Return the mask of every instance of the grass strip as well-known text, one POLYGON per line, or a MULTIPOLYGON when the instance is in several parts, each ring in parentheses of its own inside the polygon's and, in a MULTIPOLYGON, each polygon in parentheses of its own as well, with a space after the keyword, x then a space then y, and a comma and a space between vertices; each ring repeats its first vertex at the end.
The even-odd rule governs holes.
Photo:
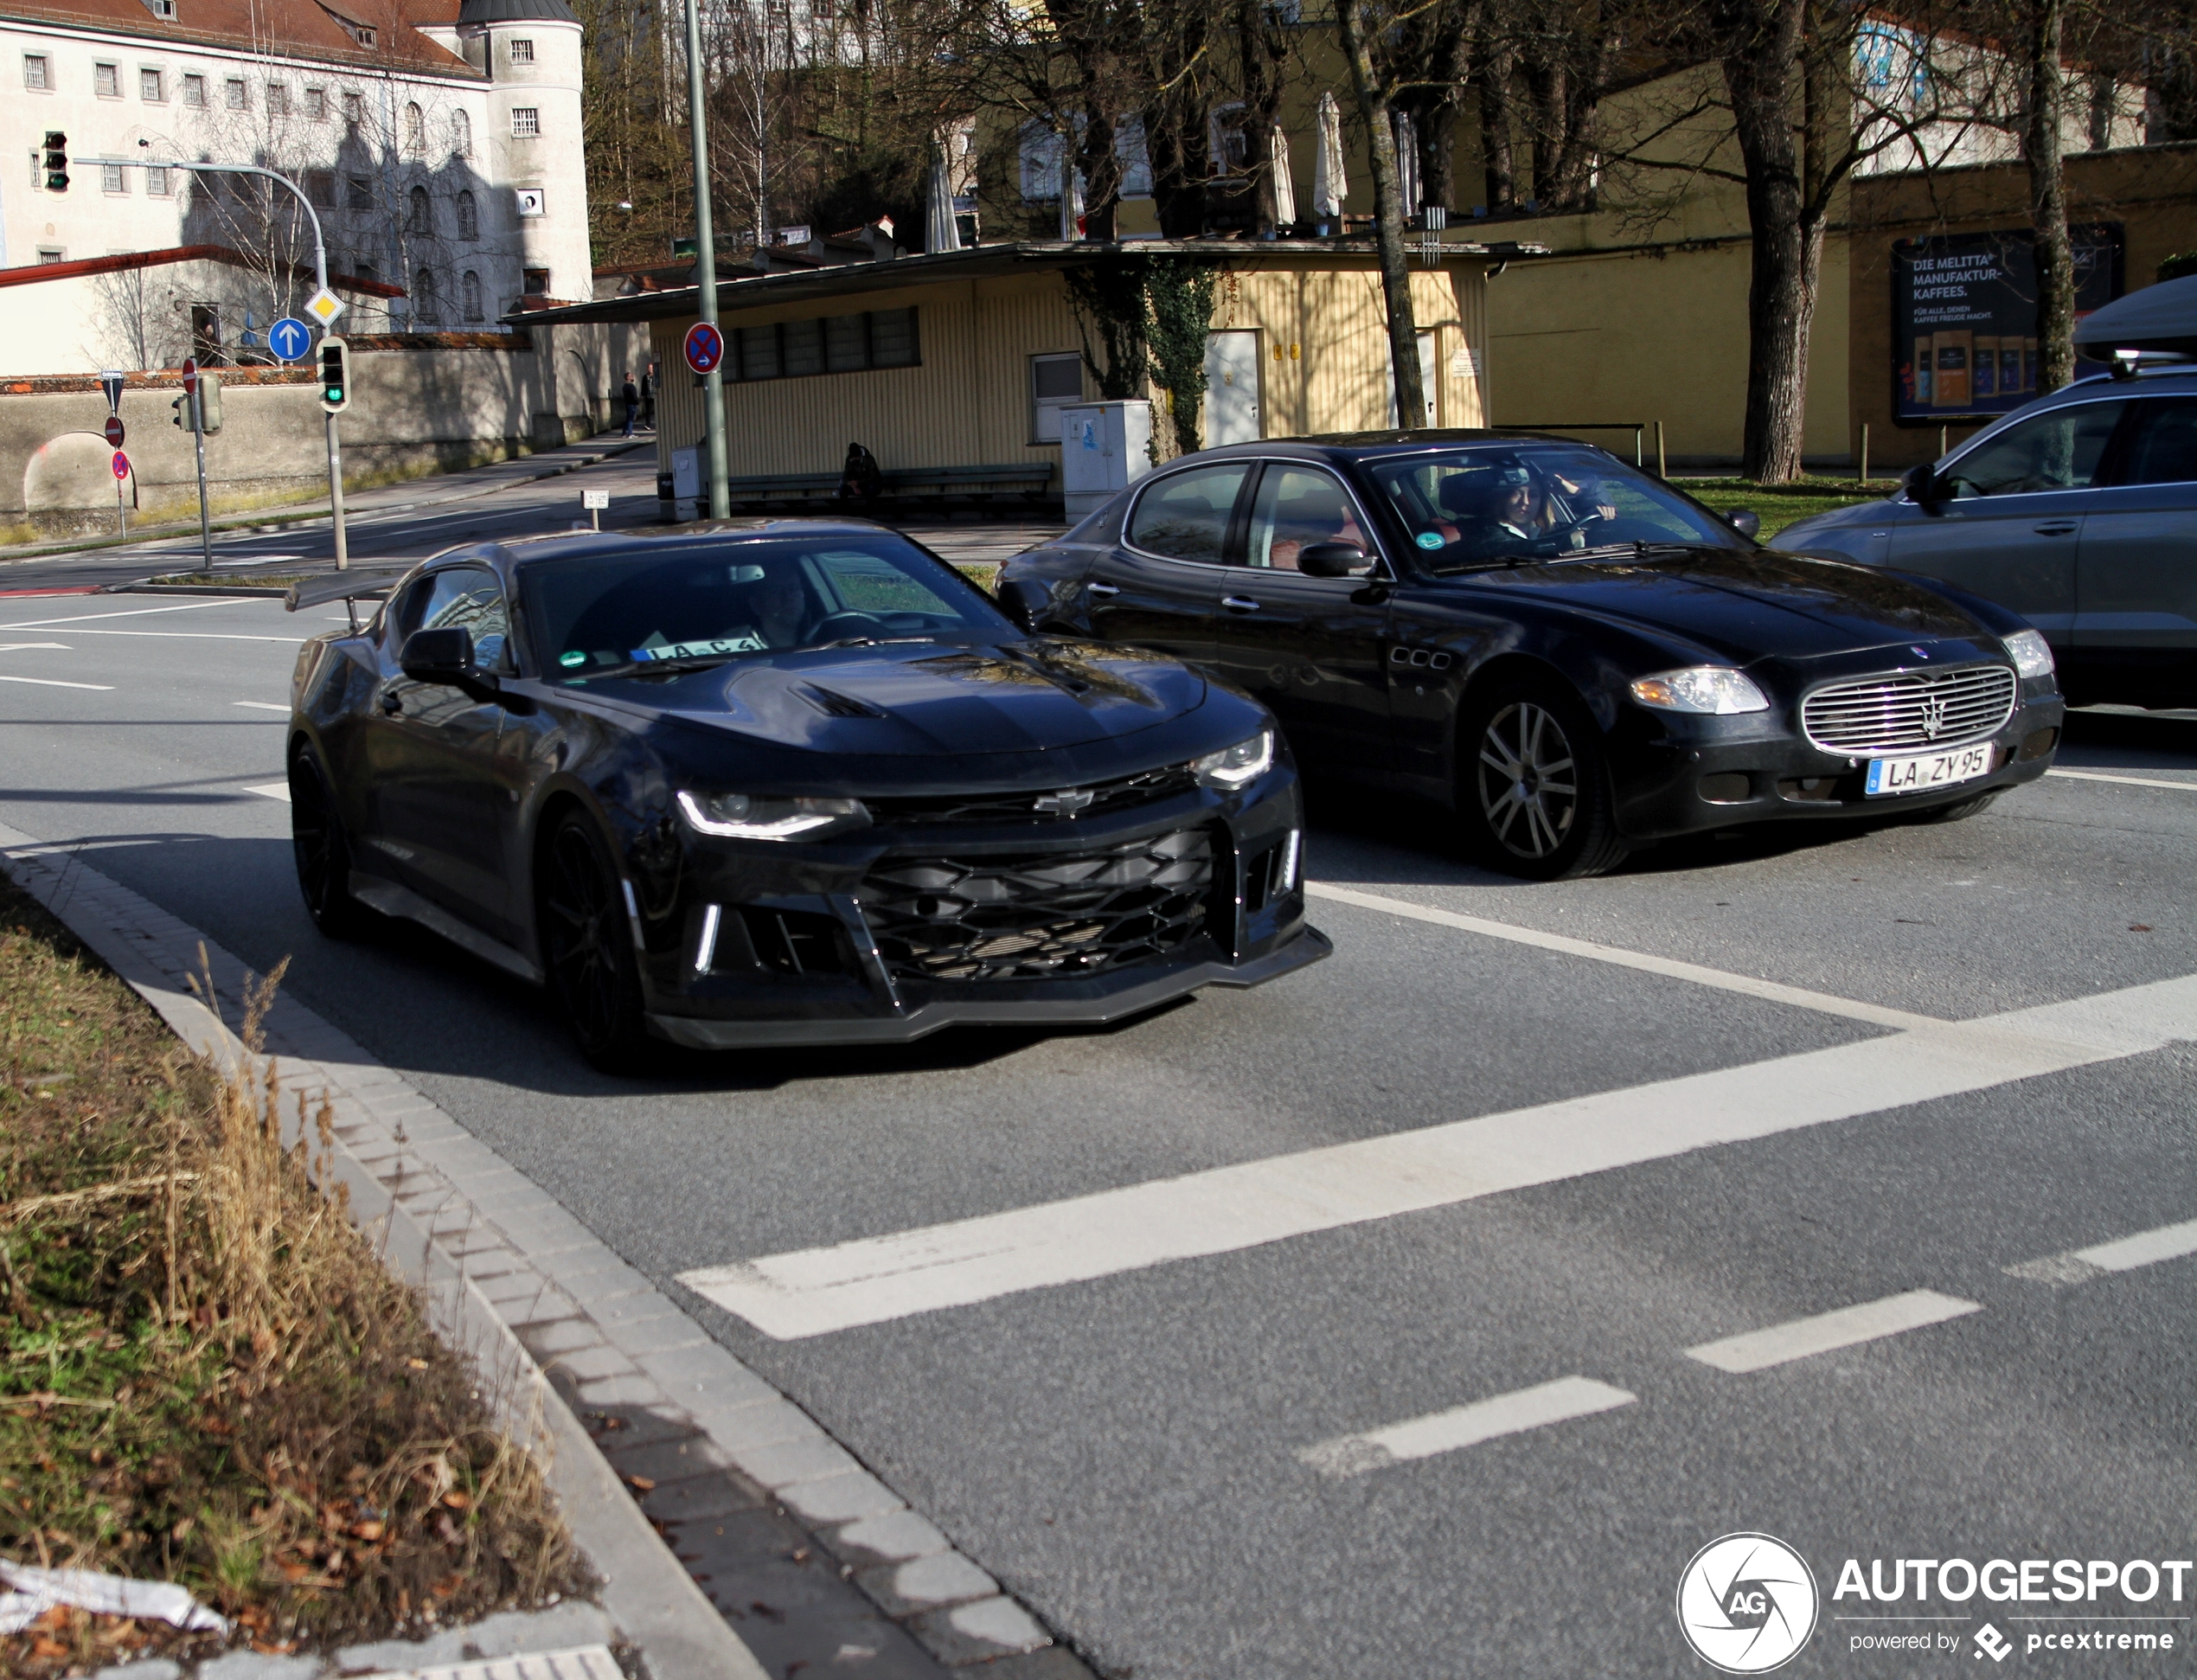
MULTIPOLYGON (((275 1652, 388 1636, 552 1601, 587 1584, 535 1459, 495 1427, 474 1371, 433 1337, 413 1297, 322 1188, 333 1142, 329 1108, 301 1113, 306 1141, 284 1151, 272 1065, 255 1060, 230 1078, 189 1055, 143 1001, 11 882, 0 875, 0 1554, 19 1562, 175 1581, 231 1619, 254 1649, 275 1652)), ((205 1655, 219 1638, 60 1608, 0 1645, 0 1672, 42 1678, 144 1654, 205 1655)), ((245 1024, 249 1043, 273 989, 268 981, 245 1024)))

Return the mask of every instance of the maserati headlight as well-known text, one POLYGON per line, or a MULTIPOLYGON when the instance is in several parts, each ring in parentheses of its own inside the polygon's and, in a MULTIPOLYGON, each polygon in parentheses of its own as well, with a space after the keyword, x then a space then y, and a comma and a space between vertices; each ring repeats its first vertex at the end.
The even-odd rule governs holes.
POLYGON ((676 797, 687 822, 696 832, 714 837, 763 840, 783 840, 803 836, 821 837, 825 830, 854 829, 868 825, 871 819, 864 805, 855 799, 798 797, 765 798, 740 793, 699 795, 682 790, 676 797))
POLYGON ((1632 697, 1645 707, 1685 713, 1718 715, 1748 713, 1769 709, 1769 701, 1758 686, 1743 672, 1727 667, 1703 666, 1668 671, 1635 680, 1629 687, 1632 697))
POLYGON ((2003 645, 2014 662, 2018 674, 2024 678, 2040 677, 2050 675, 2056 670, 2054 657, 2046 638, 2035 629, 2026 629, 2004 638, 2003 645))
POLYGON ((1199 782, 1207 786, 1232 791, 1241 788, 1265 773, 1273 763, 1273 741, 1271 731, 1263 730, 1257 734, 1225 749, 1195 759, 1190 766, 1199 782))

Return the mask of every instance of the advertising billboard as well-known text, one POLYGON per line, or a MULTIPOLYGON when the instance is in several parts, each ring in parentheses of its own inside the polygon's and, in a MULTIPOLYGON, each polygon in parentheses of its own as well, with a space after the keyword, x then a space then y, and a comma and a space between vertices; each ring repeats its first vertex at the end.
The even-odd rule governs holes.
MULTIPOLYGON (((1893 248, 1894 410, 1901 424, 1941 424, 1950 418, 1994 416, 2021 406, 2037 394, 2037 299, 2032 231, 2022 229, 1898 241, 1893 248)), ((2116 223, 2071 227, 2074 251, 2077 320, 2117 297, 2121 290, 2122 228, 2116 223)), ((2079 361, 2077 377, 2104 370, 2098 365, 2079 361)))

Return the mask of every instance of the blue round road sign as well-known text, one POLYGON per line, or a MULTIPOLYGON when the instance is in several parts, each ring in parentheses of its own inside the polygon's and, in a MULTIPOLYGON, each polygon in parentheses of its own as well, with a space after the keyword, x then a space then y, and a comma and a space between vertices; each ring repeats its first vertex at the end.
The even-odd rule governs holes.
POLYGON ((311 344, 311 330, 305 323, 294 317, 285 317, 271 325, 267 332, 267 347, 277 357, 285 362, 298 361, 309 354, 311 344))
POLYGON ((690 369, 698 375, 708 375, 721 364, 724 353, 724 339, 719 329, 711 324, 698 321, 687 330, 682 345, 684 359, 690 369))

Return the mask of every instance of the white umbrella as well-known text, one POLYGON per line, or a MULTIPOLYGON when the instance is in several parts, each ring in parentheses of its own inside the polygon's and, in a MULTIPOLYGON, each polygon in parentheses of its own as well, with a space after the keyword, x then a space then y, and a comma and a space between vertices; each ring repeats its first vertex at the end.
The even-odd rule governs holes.
POLYGON ((944 149, 934 143, 926 204, 925 249, 930 253, 955 252, 963 249, 956 219, 948 164, 944 149))
POLYGON ((1317 105, 1313 196, 1314 217, 1324 222, 1335 222, 1341 217, 1342 202, 1348 192, 1342 148, 1340 107, 1332 92, 1323 92, 1317 105))
POLYGON ((1393 112, 1393 131, 1397 156, 1401 197, 1405 214, 1408 216, 1416 214, 1420 208, 1419 157, 1415 122, 1409 113, 1398 110, 1393 112))
POLYGON ((1289 227, 1297 221, 1297 206, 1289 144, 1285 135, 1278 125, 1272 128, 1270 142, 1270 169, 1274 220, 1278 227, 1289 227))
POLYGON ((1084 177, 1080 170, 1073 167, 1064 144, 1061 166, 1060 224, 1060 238, 1064 241, 1076 241, 1083 236, 1079 223, 1085 213, 1084 177))

